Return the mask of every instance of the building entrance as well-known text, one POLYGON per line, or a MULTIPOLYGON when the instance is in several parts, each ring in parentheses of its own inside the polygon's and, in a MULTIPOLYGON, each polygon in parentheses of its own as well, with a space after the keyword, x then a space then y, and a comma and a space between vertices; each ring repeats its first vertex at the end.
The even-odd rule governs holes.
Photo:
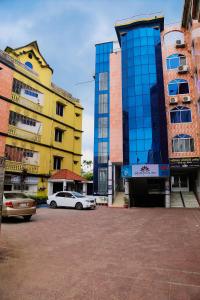
POLYGON ((180 191, 185 192, 189 192, 189 177, 186 175, 175 175, 171 177, 171 191, 174 192, 178 192, 180 191))
POLYGON ((142 178, 134 178, 129 181, 130 205, 132 207, 164 207, 165 205, 165 179, 151 178, 152 179, 142 178))

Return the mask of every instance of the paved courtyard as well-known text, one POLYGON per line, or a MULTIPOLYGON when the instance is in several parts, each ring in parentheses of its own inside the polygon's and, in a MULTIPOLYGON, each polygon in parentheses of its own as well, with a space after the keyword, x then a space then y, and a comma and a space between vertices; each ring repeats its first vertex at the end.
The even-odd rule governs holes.
POLYGON ((65 299, 98 300, 135 300, 142 299, 155 300, 175 299, 184 300, 200 300, 200 209, 172 209, 156 208, 148 209, 144 208, 126 209, 100 207, 93 211, 79 211, 68 209, 61 209, 53 210, 46 208, 40 208, 29 224, 19 220, 12 220, 2 223, 0 251, 0 300, 7 300, 49 300, 53 299, 60 300, 65 299))

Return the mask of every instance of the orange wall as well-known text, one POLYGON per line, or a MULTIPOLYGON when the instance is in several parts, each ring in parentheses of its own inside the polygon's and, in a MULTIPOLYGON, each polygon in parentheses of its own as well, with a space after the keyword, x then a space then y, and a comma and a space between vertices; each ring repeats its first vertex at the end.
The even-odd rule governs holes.
POLYGON ((200 121, 197 105, 197 99, 195 95, 195 89, 193 71, 194 68, 192 60, 191 49, 191 40, 189 32, 183 29, 176 27, 172 27, 165 30, 162 34, 162 45, 163 67, 164 78, 165 94, 165 100, 167 119, 168 141, 169 158, 186 157, 195 157, 200 156, 200 139, 199 141, 200 125, 199 127, 200 121), (191 103, 186 104, 182 102, 184 95, 177 95, 178 103, 171 105, 169 104, 171 96, 168 95, 168 82, 177 78, 188 80, 190 92, 189 94, 192 100, 191 103), (172 152, 172 138, 178 134, 187 134, 192 136, 194 140, 195 152, 172 152), (187 64, 189 67, 189 72, 185 74, 178 74, 176 69, 171 70, 167 70, 166 63, 166 58, 170 55, 176 53, 184 54, 186 56, 187 64), (189 107, 192 113, 192 123, 188 123, 170 124, 170 110, 174 108, 179 105, 189 107), (175 40, 173 45, 169 47, 165 45, 164 40, 164 35, 168 32, 175 30, 179 30, 184 33, 186 47, 176 49, 175 44, 175 40))
POLYGON ((121 77, 121 52, 115 52, 110 54, 110 158, 111 162, 116 163, 123 163, 123 132, 122 111, 122 91, 121 86, 122 88, 121 77))
MULTIPOLYGON (((5 133, 7 133, 8 129, 8 125, 9 113, 10 103, 2 99, 1 96, 8 97, 6 98, 11 98, 12 87, 13 75, 13 71, 4 65, 0 63, 0 67, 2 68, 0 71, 0 132, 5 133)), ((0 156, 4 156, 6 137, 0 135, 0 156)))

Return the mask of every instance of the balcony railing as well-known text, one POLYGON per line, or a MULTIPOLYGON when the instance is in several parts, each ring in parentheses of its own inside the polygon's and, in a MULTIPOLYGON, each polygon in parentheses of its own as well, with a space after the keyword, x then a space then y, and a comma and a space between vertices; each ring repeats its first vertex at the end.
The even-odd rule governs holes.
POLYGON ((24 106, 37 112, 42 112, 42 106, 39 104, 37 104, 31 101, 16 93, 12 92, 12 100, 24 106))
POLYGON ((34 165, 28 164, 21 162, 19 162, 7 160, 5 162, 5 170, 11 172, 19 172, 19 173, 25 170, 29 173, 32 174, 38 174, 39 167, 38 165, 34 165))
POLYGON ((29 140, 36 142, 40 142, 41 140, 41 136, 37 134, 27 131, 12 125, 9 125, 8 130, 8 134, 14 136, 29 140))
POLYGON ((33 76, 37 78, 38 77, 38 73, 33 70, 24 64, 19 61, 20 60, 15 59, 12 57, 7 53, 1 50, 0 51, 0 57, 1 57, 5 60, 12 63, 13 65, 14 63, 15 68, 30 76, 32 75, 33 76))

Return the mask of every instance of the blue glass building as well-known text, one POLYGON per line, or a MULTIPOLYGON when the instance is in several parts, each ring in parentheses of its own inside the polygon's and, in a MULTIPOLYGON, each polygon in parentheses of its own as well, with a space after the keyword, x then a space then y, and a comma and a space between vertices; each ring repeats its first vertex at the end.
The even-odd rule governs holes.
MULTIPOLYGON (((168 171, 164 172, 162 166, 168 166, 168 157, 167 134, 163 76, 160 33, 164 28, 164 17, 155 18, 129 22, 115 26, 116 31, 121 49, 122 106, 123 125, 123 164, 120 168, 122 169, 122 177, 134 177, 132 170, 134 166, 143 166, 143 170, 147 170, 151 164, 154 169, 158 170, 155 177, 169 176, 168 171), (123 168, 127 171, 123 173, 123 168)), ((94 146, 94 192, 97 194, 107 194, 107 169, 109 157, 109 55, 113 50, 113 43, 96 44, 96 63, 95 86, 95 123, 94 146), (106 94, 106 102, 107 108, 103 113, 101 108, 100 110, 102 94, 106 94), (102 91, 100 87, 101 80, 106 81, 105 87, 102 91), (105 118, 108 120, 99 120, 105 118)))
POLYGON ((106 195, 107 194, 107 190, 108 172, 107 168, 109 156, 109 140, 110 136, 109 125, 109 114, 110 92, 110 87, 109 72, 110 66, 109 57, 113 50, 113 42, 106 42, 108 43, 96 44, 96 54, 95 77, 95 106, 94 111, 95 115, 94 130, 94 193, 106 195))
POLYGON ((123 117, 125 121, 123 130, 125 139, 123 152, 124 156, 124 164, 164 164, 168 162, 167 141, 167 136, 165 110, 164 91, 162 64, 160 32, 163 28, 164 18, 159 18, 148 21, 140 21, 127 25, 117 26, 116 29, 121 47, 122 55, 122 91, 123 117))

